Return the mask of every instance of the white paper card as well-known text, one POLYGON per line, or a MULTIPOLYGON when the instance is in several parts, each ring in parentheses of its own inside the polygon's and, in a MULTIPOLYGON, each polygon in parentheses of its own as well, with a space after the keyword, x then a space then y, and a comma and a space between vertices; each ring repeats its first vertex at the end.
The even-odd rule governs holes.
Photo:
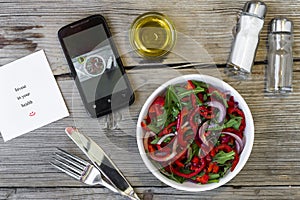
POLYGON ((43 49, 32 54, 15 61, 4 66, 0 67, 0 91, 1 95, 0 106, 0 131, 4 140, 7 141, 21 135, 68 116, 69 114, 66 106, 50 67, 43 49))

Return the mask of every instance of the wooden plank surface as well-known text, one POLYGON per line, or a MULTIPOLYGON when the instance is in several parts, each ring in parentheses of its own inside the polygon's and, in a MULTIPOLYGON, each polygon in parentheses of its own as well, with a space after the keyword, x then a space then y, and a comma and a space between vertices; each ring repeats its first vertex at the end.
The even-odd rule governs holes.
MULTIPOLYGON (((145 200, 149 200, 176 199, 189 199, 194 200, 198 199, 205 200, 223 200, 227 197, 231 199, 250 200, 256 199, 257 200, 265 200, 278 199, 282 200, 299 199, 300 197, 300 187, 281 187, 283 186, 271 188, 269 187, 244 187, 237 189, 230 187, 225 187, 218 189, 214 192, 203 192, 196 195, 191 196, 191 193, 180 191, 175 191, 169 188, 157 188, 153 187, 149 188, 137 188, 136 190, 141 198, 145 200)), ((88 200, 93 199, 103 199, 112 200, 114 199, 125 200, 125 199, 108 192, 107 189, 99 188, 57 188, 35 189, 27 189, 22 188, 20 189, 6 189, 0 190, 0 198, 9 200, 14 199, 30 200, 35 199, 44 199, 46 196, 48 200, 57 199, 84 199, 88 200)))
MULTIPOLYGON (((132 66, 144 64, 155 64, 155 61, 146 61, 137 57, 130 47, 128 40, 128 32, 130 25, 137 16, 145 12, 152 11, 157 11, 166 14, 174 23, 178 32, 178 41, 172 53, 164 59, 157 62, 170 63, 195 62, 225 64, 228 57, 233 36, 232 32, 236 24, 238 16, 242 9, 245 2, 244 0, 232 1, 211 0, 183 1, 157 1, 153 0, 149 1, 134 0, 126 1, 112 1, 104 0, 100 1, 88 0, 84 1, 72 0, 43 1, 33 0, 21 1, 19 0, 1 1, 0 22, 1 26, 0 33, 0 66, 28 54, 38 49, 45 49, 54 72, 57 75, 69 72, 59 44, 57 38, 57 32, 59 28, 71 22, 93 14, 103 14, 107 19, 110 26, 121 55, 126 66, 132 66)), ((266 60, 266 53, 267 31, 269 21, 274 17, 280 15, 286 16, 295 22, 295 36, 294 55, 296 59, 300 59, 300 34, 299 15, 300 1, 296 0, 287 0, 283 1, 273 0, 266 0, 268 11, 261 37, 261 41, 259 46, 256 60, 257 62, 266 60)))
POLYGON ((84 158, 80 151, 63 132, 66 126, 75 125, 99 143, 115 162, 138 193, 144 199, 300 199, 300 135, 298 131, 300 127, 300 52, 300 29, 299 20, 300 0, 266 0, 268 11, 261 37, 256 59, 257 64, 253 68, 252 79, 245 81, 239 81, 224 75, 223 68, 209 67, 180 69, 149 67, 132 67, 138 65, 148 65, 191 62, 198 62, 206 64, 215 63, 224 68, 230 50, 234 27, 245 1, 206 0, 188 1, 146 1, 136 0, 123 1, 93 0, 80 1, 76 0, 30 0, 24 1, 13 0, 9 1, 1 1, 0 22, 0 66, 40 49, 45 49, 48 58, 71 114, 71 116, 5 143, 0 139, 0 199, 124 199, 102 187, 89 187, 79 183, 54 169, 49 163, 57 146, 84 158), (159 85, 172 78, 191 73, 208 74, 224 80, 233 86, 244 98, 248 104, 253 115, 255 126, 255 140, 251 156, 242 171, 232 180, 224 186, 212 191, 193 193, 179 191, 167 186, 154 177, 146 168, 138 152, 135 133, 136 122, 141 107, 147 98, 159 85), (73 82, 68 75, 69 71, 56 35, 59 28, 71 22, 93 14, 103 14, 107 19, 125 65, 130 67, 127 71, 136 95, 136 100, 133 105, 120 111, 123 118, 119 125, 120 129, 112 131, 104 130, 106 118, 94 119, 88 118, 73 82), (294 54, 295 61, 293 80, 294 90, 292 94, 284 97, 273 97, 265 93, 265 65, 261 64, 266 60, 267 29, 269 21, 277 15, 285 15, 295 22, 295 35, 294 54), (166 14, 174 23, 178 32, 178 40, 173 52, 161 61, 145 61, 136 56, 129 45, 128 38, 128 31, 133 20, 139 15, 149 11, 157 11, 166 14))
POLYGON ((162 69, 137 69, 128 70, 128 75, 137 96, 136 102, 131 106, 120 111, 124 119, 119 124, 119 130, 109 131, 103 129, 106 118, 91 119, 87 116, 72 80, 59 77, 58 82, 71 114, 71 116, 15 139, 6 143, 0 142, 0 189, 0 193, 4 199, 38 199, 46 196, 50 199, 91 199, 99 197, 101 199, 123 199, 119 195, 114 195, 104 188, 88 187, 59 172, 49 164, 57 146, 84 158, 78 147, 64 134, 64 126, 76 126, 91 137, 104 148, 141 196, 146 193, 155 199, 199 199, 199 195, 205 199, 299 199, 300 164, 300 136, 297 131, 300 127, 299 113, 300 75, 298 71, 294 71, 294 91, 290 96, 276 98, 267 96, 264 92, 264 65, 256 65, 252 80, 239 82, 224 75, 223 69, 207 68, 197 68, 176 70, 168 68, 162 69), (243 170, 231 181, 219 189, 202 193, 191 193, 179 191, 168 187, 153 176, 144 165, 137 148, 135 133, 135 126, 140 109, 148 96, 162 83, 176 76, 194 73, 209 74, 222 79, 230 84, 244 97, 252 112, 255 124, 255 141, 251 156, 243 170), (159 77, 154 74, 160 73, 159 77))

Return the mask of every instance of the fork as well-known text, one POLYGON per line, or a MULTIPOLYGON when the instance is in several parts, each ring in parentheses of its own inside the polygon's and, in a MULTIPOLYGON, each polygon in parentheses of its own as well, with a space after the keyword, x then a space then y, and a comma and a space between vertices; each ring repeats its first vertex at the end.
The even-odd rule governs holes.
MULTIPOLYGON (((56 158, 54 158, 54 162, 50 162, 51 166, 52 165, 56 168, 72 177, 81 182, 90 185, 101 185, 113 191, 114 192, 122 194, 118 189, 117 189, 108 183, 104 180, 102 178, 100 171, 93 165, 86 161, 74 155, 72 155, 65 151, 59 148, 57 148, 58 150, 59 151, 55 153, 56 158)), ((138 199, 131 196, 123 194, 125 196, 133 200, 138 199)))

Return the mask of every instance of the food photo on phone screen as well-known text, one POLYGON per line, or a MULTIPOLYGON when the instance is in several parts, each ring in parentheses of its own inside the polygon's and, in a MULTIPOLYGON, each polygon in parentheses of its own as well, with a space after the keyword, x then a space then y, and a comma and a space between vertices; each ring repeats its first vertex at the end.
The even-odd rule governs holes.
MULTIPOLYGON (((96 99, 104 97, 111 94, 111 90, 117 92, 126 89, 126 84, 120 84, 115 85, 111 84, 107 84, 99 90, 91 86, 97 86, 100 82, 107 83, 114 83, 122 81, 118 79, 123 76, 122 75, 118 67, 115 56, 113 52, 110 44, 109 39, 106 38, 99 44, 96 43, 100 41, 91 41, 90 45, 98 44, 91 51, 85 52, 87 48, 86 47, 89 44, 81 44, 81 42, 88 42, 94 38, 90 36, 90 40, 81 40, 81 33, 79 33, 65 38, 66 45, 69 41, 71 46, 76 44, 77 48, 70 48, 75 51, 69 53, 71 54, 72 60, 74 66, 77 73, 77 77, 81 83, 83 90, 88 101, 90 100, 90 102, 96 99), (81 46, 85 46, 84 49, 80 48, 81 46), (116 78, 118 80, 111 81, 116 78), (77 41, 76 43, 73 41, 77 41)), ((93 32, 93 30, 89 30, 89 31, 93 32)), ((97 36, 101 36, 100 34, 97 36)))

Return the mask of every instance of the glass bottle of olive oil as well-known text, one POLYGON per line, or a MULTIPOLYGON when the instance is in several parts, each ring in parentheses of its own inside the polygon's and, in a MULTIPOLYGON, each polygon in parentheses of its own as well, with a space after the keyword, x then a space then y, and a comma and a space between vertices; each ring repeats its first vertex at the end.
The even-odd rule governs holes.
POLYGON ((139 55, 143 57, 152 59, 159 58, 169 53, 175 44, 176 38, 176 32, 172 22, 164 15, 156 12, 148 12, 138 17, 133 23, 131 27, 130 34, 130 43, 133 48, 139 55))

